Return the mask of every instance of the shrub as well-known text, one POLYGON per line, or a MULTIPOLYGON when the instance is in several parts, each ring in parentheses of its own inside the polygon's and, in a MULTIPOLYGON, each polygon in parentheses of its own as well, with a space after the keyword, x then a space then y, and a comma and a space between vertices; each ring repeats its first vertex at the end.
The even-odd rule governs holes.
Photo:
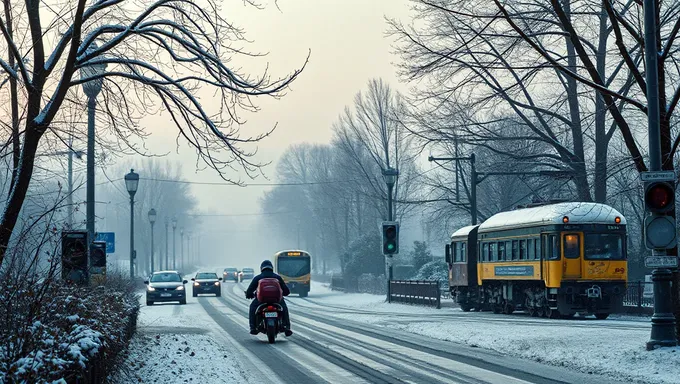
POLYGON ((445 261, 440 260, 436 260, 425 264, 420 269, 414 278, 414 280, 436 280, 440 281, 441 288, 448 287, 448 267, 445 261))

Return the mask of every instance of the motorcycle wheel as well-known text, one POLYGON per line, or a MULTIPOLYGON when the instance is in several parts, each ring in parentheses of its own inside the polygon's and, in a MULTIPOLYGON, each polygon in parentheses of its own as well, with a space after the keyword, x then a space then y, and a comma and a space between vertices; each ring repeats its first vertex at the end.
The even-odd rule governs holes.
POLYGON ((267 335, 268 341, 270 344, 274 344, 276 340, 276 329, 273 327, 268 327, 267 330, 267 335))

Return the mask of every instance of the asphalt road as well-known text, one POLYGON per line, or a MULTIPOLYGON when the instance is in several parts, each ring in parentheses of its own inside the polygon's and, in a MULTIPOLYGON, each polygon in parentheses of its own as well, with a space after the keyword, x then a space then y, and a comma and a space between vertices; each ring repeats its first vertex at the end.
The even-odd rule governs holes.
MULTIPOLYGON (((243 382, 292 383, 483 383, 513 384, 528 383, 555 384, 559 383, 598 384, 618 383, 596 375, 588 375, 524 360, 504 356, 494 352, 399 331, 333 317, 328 313, 336 312, 351 313, 352 309, 335 306, 328 306, 316 300, 312 291, 308 300, 295 297, 288 298, 294 335, 288 339, 280 335, 275 345, 268 344, 264 335, 252 336, 248 333, 248 301, 243 296, 244 284, 224 283, 222 297, 202 296, 194 299, 188 291, 188 305, 175 307, 172 315, 194 318, 191 329, 173 329, 172 322, 165 326, 160 322, 153 325, 155 331, 211 334, 241 356, 250 375, 243 382)), ((371 314, 370 310, 358 310, 362 315, 371 314)), ((411 316, 396 313, 391 316, 411 316)), ((149 307, 144 310, 154 310, 158 307, 149 307)), ((536 321, 527 317, 525 321, 536 321)))

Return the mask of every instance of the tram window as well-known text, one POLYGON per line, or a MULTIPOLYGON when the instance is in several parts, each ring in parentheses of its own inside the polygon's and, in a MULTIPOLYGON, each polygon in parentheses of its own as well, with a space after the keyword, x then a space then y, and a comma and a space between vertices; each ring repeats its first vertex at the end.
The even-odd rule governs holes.
POLYGON ((504 261, 506 258, 506 249, 505 242, 498 242, 498 246, 497 261, 504 261))
POLYGON ((481 258, 482 256, 482 261, 488 261, 488 254, 489 244, 487 243, 483 243, 482 246, 482 253, 481 258))
POLYGON ((535 259, 535 252, 534 239, 528 239, 527 242, 527 258, 528 260, 532 260, 535 259))
POLYGON ((506 241, 505 244, 505 260, 508 261, 512 260, 513 258, 512 251, 513 253, 512 242, 513 241, 506 241))
POLYGON ((563 240, 564 238, 563 250, 565 258, 570 259, 575 259, 579 258, 580 254, 580 240, 578 234, 565 234, 563 240))
POLYGON ((519 243, 519 260, 524 260, 527 258, 526 251, 526 241, 528 240, 520 240, 519 243))
POLYGON ((540 238, 536 238, 534 241, 535 245, 534 249, 535 249, 534 259, 536 260, 540 260, 541 258, 541 242, 540 238))
POLYGON ((462 262, 466 262, 466 256, 467 251, 466 247, 466 243, 461 243, 460 260, 462 262))
POLYGON ((512 260, 518 260, 519 258, 519 243, 517 240, 513 240, 515 241, 512 241, 512 260))
POLYGON ((558 239, 556 235, 550 235, 549 239, 548 250, 548 259, 551 260, 559 260, 560 258, 559 245, 558 239))
POLYGON ((489 261, 497 261, 498 259, 498 243, 494 242, 489 244, 489 261))

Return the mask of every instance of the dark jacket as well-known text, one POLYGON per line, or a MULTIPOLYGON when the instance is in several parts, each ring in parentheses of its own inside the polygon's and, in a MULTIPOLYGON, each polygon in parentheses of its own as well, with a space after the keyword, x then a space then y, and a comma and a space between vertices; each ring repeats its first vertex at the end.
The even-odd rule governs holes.
POLYGON ((270 270, 266 269, 260 274, 254 277, 246 291, 246 297, 250 298, 255 297, 255 291, 257 290, 258 284, 261 279, 268 278, 274 278, 278 279, 280 285, 284 296, 288 296, 290 293, 289 289, 282 278, 277 274, 270 270))

